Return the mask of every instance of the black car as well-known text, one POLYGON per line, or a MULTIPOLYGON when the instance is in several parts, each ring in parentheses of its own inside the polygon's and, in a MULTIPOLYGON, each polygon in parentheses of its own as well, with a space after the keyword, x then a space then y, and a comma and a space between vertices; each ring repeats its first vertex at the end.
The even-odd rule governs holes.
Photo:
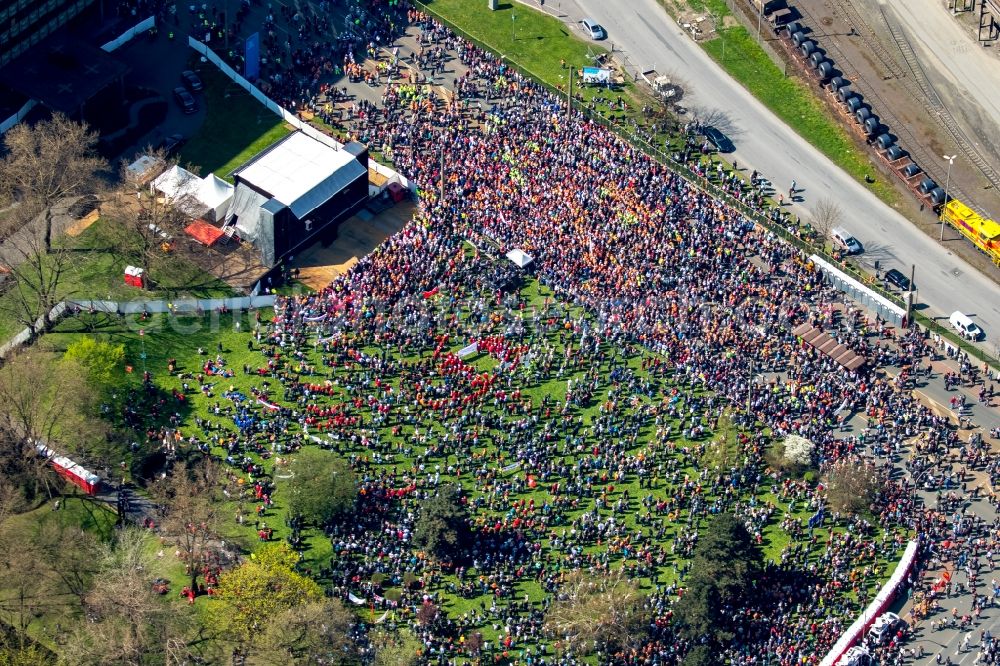
POLYGON ((911 291, 911 284, 909 279, 897 269, 890 269, 885 276, 885 280, 902 291, 911 291))
POLYGON ((186 141, 185 137, 181 134, 171 134, 163 139, 156 147, 157 151, 162 151, 166 155, 171 155, 186 141))
POLYGON ((196 73, 190 70, 186 70, 181 73, 181 78, 183 83, 190 91, 195 92, 203 90, 203 85, 196 73))
POLYGON ((183 87, 176 87, 173 92, 175 98, 185 114, 192 114, 198 111, 198 107, 195 99, 188 90, 183 87))
POLYGON ((706 126, 703 131, 704 135, 711 144, 721 153, 727 153, 732 152, 736 149, 728 137, 715 127, 711 126, 706 126))

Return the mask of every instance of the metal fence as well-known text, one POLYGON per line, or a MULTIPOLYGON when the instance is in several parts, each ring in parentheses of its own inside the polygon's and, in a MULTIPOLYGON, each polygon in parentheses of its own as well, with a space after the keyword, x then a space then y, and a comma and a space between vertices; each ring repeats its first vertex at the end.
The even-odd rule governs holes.
POLYGON ((876 313, 884 320, 892 323, 896 326, 902 326, 906 315, 906 309, 887 299, 872 289, 817 255, 813 254, 809 257, 810 261, 820 269, 826 281, 861 305, 876 313))
MULTIPOLYGON (((195 299, 189 298, 170 300, 145 300, 121 302, 108 300, 70 300, 56 304, 48 314, 48 321, 54 323, 65 317, 79 313, 97 313, 116 314, 121 316, 160 313, 168 313, 173 316, 200 315, 209 312, 227 311, 236 312, 261 308, 273 307, 276 298, 274 294, 236 297, 195 299)), ((46 328, 46 316, 37 318, 33 327, 24 329, 16 334, 6 343, 0 346, 0 360, 13 350, 29 343, 46 328)))

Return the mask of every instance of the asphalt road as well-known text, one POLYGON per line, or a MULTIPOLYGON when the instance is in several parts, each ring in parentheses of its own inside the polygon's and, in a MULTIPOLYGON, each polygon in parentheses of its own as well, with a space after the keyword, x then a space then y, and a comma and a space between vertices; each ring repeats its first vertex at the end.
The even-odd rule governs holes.
MULTIPOLYGON (((986 333, 985 349, 994 354, 1000 344, 1000 287, 947 249, 949 244, 964 243, 953 230, 947 230, 944 246, 914 228, 910 222, 866 190, 770 112, 739 84, 732 79, 688 36, 654 0, 548 0, 542 8, 573 24, 588 15, 606 27, 610 39, 602 44, 623 52, 635 66, 678 77, 685 85, 684 105, 696 113, 724 116, 723 126, 737 148, 730 158, 738 161, 740 167, 754 168, 772 181, 779 192, 787 189, 794 178, 803 200, 791 210, 807 221, 811 207, 824 198, 836 199, 844 213, 844 226, 862 242, 866 251, 861 260, 869 263, 879 260, 883 270, 894 267, 909 275, 911 265, 915 265, 919 301, 928 305, 927 315, 945 318, 956 309, 971 315, 986 333)), ((537 8, 537 2, 524 2, 537 8)))

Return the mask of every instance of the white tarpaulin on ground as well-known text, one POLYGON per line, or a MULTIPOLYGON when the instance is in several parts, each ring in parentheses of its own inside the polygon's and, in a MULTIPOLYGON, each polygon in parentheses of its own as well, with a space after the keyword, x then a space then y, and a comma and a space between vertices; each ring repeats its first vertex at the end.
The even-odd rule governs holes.
POLYGON ((144 183, 160 173, 164 165, 163 161, 148 155, 142 155, 126 168, 136 182, 144 183))
POLYGON ((520 249, 514 249, 506 254, 506 258, 508 259, 520 268, 525 268, 533 261, 533 257, 529 255, 520 249))
POLYGON ((463 359, 477 352, 478 350, 478 342, 473 342, 473 343, 459 350, 456 355, 461 359, 463 359))

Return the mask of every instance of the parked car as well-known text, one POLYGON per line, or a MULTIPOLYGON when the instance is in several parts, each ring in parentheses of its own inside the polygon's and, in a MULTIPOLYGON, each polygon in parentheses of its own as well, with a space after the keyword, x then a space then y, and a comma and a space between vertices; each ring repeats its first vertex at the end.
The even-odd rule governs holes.
POLYGON ((190 70, 186 70, 181 73, 181 79, 184 84, 190 91, 195 92, 203 90, 203 86, 202 82, 196 73, 190 70))
POLYGON ((732 152, 736 149, 730 139, 722 132, 713 126, 706 126, 703 131, 704 137, 721 153, 727 153, 732 152))
POLYGON ((192 114, 198 111, 198 107, 195 99, 187 89, 183 87, 176 87, 173 92, 175 99, 185 114, 192 114))
POLYGON ((959 311, 954 311, 950 317, 949 321, 953 328, 963 337, 969 340, 975 341, 981 338, 984 334, 982 330, 972 321, 970 317, 959 311))
POLYGON ((593 40, 602 40, 607 38, 607 34, 604 28, 593 19, 591 18, 584 18, 579 22, 583 25, 584 29, 593 40))
POLYGON ((859 241, 843 227, 834 227, 831 231, 831 236, 835 244, 848 254, 859 254, 864 251, 863 247, 859 241))
POLYGON ((911 290, 911 280, 898 270, 896 269, 890 269, 885 276, 885 280, 890 284, 905 292, 911 290))
POLYGON ((181 134, 174 133, 166 137, 156 146, 156 150, 161 151, 167 155, 172 155, 187 139, 181 134))

